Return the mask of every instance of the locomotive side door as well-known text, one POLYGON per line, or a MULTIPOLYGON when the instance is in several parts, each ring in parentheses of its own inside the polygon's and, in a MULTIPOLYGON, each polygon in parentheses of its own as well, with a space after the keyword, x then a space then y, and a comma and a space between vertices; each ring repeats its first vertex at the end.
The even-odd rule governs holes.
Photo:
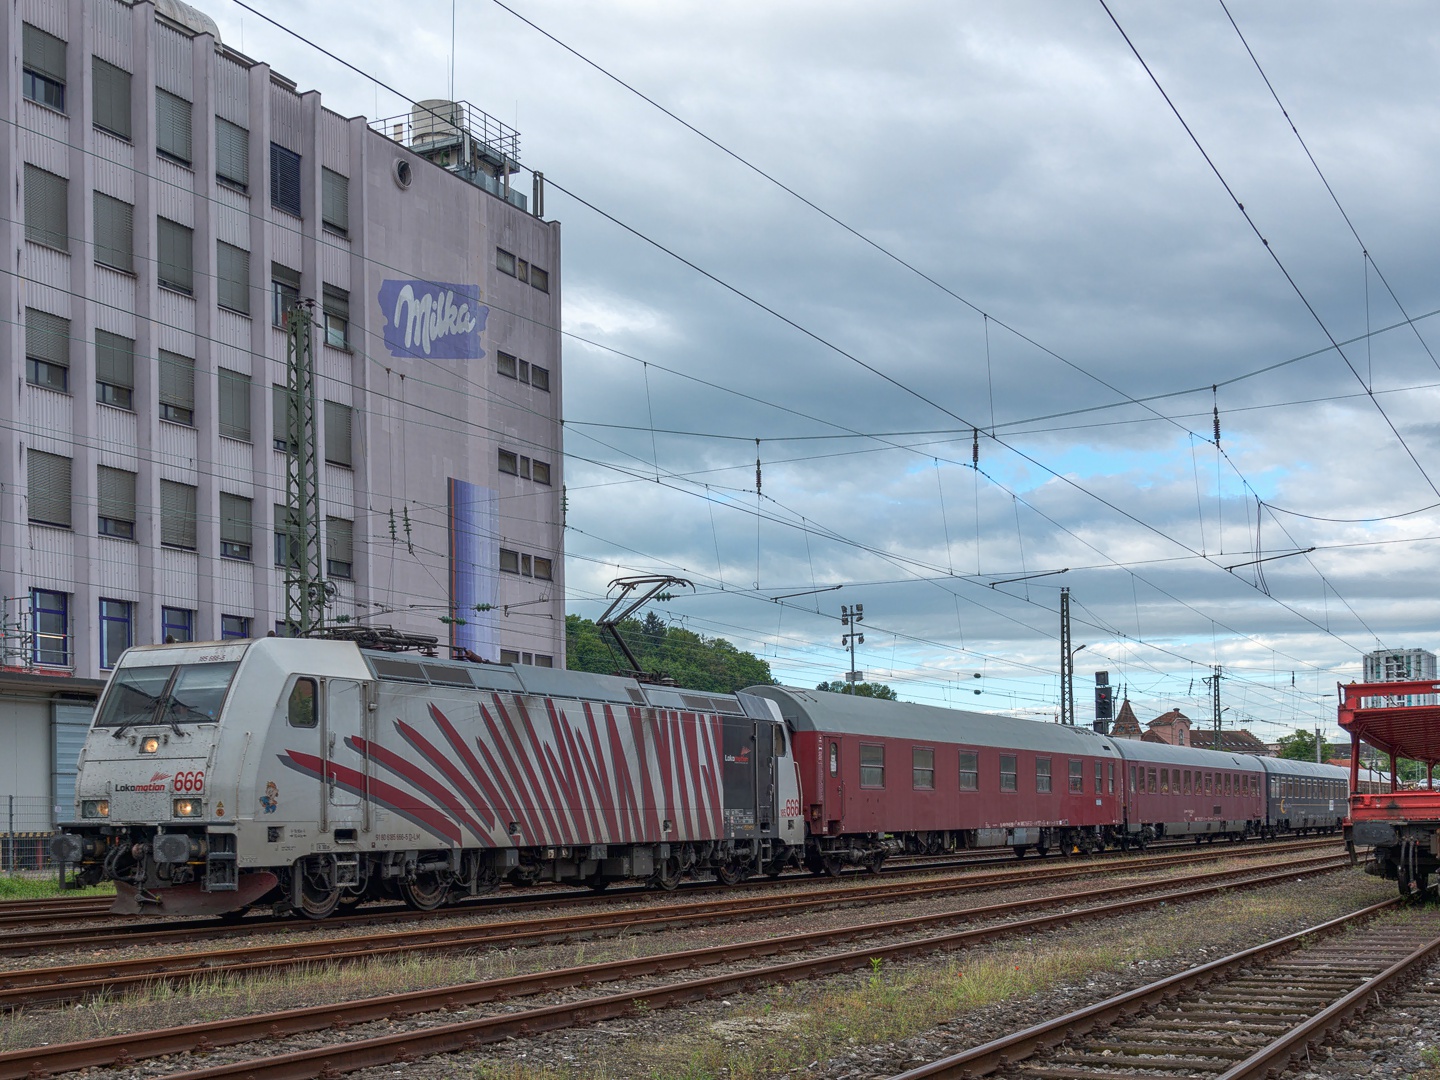
POLYGON ((766 721, 757 721, 755 740, 755 763, 757 818, 760 835, 774 835, 777 812, 775 808, 776 796, 775 761, 774 751, 775 743, 775 731, 780 725, 766 721))
POLYGON ((364 710, 360 684, 354 680, 331 679, 326 682, 326 706, 322 714, 322 750, 325 761, 327 796, 329 807, 348 823, 361 802, 352 785, 338 783, 330 764, 335 763, 347 771, 361 772, 356 753, 345 741, 361 734, 361 723, 364 710))

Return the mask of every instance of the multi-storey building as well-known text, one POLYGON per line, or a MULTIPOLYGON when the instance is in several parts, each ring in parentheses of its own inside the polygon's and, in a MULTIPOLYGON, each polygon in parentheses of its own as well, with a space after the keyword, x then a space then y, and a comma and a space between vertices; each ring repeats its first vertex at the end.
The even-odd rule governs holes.
POLYGON ((320 96, 223 44, 211 19, 173 0, 16 0, 0 23, 9 68, 0 96, 9 123, 0 141, 7 268, 0 268, 0 372, 0 586, 6 599, 0 704, 0 793, 37 794, 64 804, 67 734, 85 714, 58 703, 57 685, 89 695, 128 645, 285 632, 287 414, 285 311, 312 300, 324 572, 332 598, 325 617, 426 632, 488 660, 564 665, 560 395, 560 228, 537 215, 538 176, 528 199, 516 189, 519 134, 464 103, 426 102, 393 120, 351 119, 323 108, 320 96))
MULTIPOLYGON (((1413 648, 1394 650, 1378 650, 1367 653, 1363 659, 1363 682, 1423 681, 1437 679, 1437 658, 1435 653, 1424 649, 1413 648)), ((1390 705, 1433 705, 1437 703, 1437 695, 1397 696, 1385 699, 1390 705)))

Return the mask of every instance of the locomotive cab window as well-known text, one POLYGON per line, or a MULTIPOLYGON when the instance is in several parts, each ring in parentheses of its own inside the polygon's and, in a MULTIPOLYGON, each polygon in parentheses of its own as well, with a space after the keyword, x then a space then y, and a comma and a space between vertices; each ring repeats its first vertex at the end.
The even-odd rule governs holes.
POLYGON ((212 723, 217 720, 237 666, 236 662, 213 662, 200 664, 121 667, 112 678, 94 726, 122 729, 138 724, 159 723, 169 724, 212 723))
POLYGON ((786 738, 784 726, 780 724, 774 724, 772 731, 772 752, 775 757, 783 757, 786 752, 786 738))
POLYGON ((307 676, 297 679, 290 693, 287 705, 287 721, 289 726, 299 728, 313 728, 317 726, 318 718, 316 707, 317 689, 316 680, 307 676))
POLYGON ((978 752, 972 751, 959 751, 959 787, 961 791, 978 791, 978 752))
POLYGON ((860 783, 862 788, 884 788, 884 746, 860 744, 860 783))
POLYGON ((1009 755, 1001 754, 999 758, 999 768, 1000 790, 1012 792, 1017 791, 1017 759, 1015 755, 1009 755))

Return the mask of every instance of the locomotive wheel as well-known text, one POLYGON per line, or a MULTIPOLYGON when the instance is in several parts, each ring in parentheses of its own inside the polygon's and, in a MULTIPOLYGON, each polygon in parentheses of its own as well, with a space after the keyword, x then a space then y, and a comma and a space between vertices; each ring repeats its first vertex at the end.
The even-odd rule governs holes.
POLYGON ((313 868, 316 863, 320 863, 323 857, 312 857, 301 862, 296 910, 306 917, 315 920, 324 919, 334 912, 343 896, 340 889, 329 884, 329 876, 322 868, 318 873, 313 868))
POLYGON ((672 856, 662 861, 652 880, 657 887, 665 891, 673 891, 677 889, 682 875, 682 870, 679 858, 672 856))
POLYGON ((1022 860, 1025 856, 1027 851, 1027 847, 1023 845, 1015 845, 1013 849, 1016 857, 1022 860))
POLYGON ((841 876, 843 865, 841 859, 837 856, 828 856, 823 861, 823 870, 826 875, 833 878, 837 878, 841 876))
POLYGON ((715 877, 720 884, 727 886, 734 886, 745 880, 746 872, 739 864, 731 862, 714 867, 715 877))
POLYGON ((418 910, 429 911, 439 907, 447 900, 449 893, 449 883, 434 873, 417 874, 415 882, 400 880, 399 885, 401 896, 408 905, 418 910))
POLYGON ((605 891, 611 883, 611 879, 596 874, 589 878, 585 883, 591 890, 597 893, 605 891))

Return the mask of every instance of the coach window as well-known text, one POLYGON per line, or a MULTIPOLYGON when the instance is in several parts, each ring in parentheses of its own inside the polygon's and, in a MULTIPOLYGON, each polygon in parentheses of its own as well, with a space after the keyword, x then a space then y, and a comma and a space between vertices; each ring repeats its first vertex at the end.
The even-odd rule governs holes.
POLYGON ((959 751, 959 787, 961 791, 978 791, 978 752, 968 751, 959 751))
POLYGON ((1204 773, 1205 781, 1205 793, 1207 796, 1212 795, 1212 774, 1208 773, 1204 773))
POLYGON ((1107 794, 1114 794, 1115 788, 1115 767, 1113 762, 1107 764, 1107 794))
POLYGON ((1148 785, 1147 789, 1149 794, 1154 794, 1158 793, 1157 775, 1157 769, 1151 766, 1148 770, 1148 785))
POLYGON ((999 755, 1000 791, 1017 791, 1017 759, 1015 755, 999 755))
POLYGON ((287 716, 289 726, 300 728, 314 728, 317 724, 315 704, 317 693, 316 681, 311 678, 298 678, 295 683, 288 699, 287 716))
POLYGON ((1232 774, 1224 774, 1224 793, 1227 797, 1232 795, 1232 774))
POLYGON ((829 749, 829 774, 833 777, 838 775, 839 756, 837 743, 831 741, 829 749))
POLYGON ((1071 759, 1069 763, 1069 792, 1083 794, 1083 761, 1071 759))
POLYGON ((1159 773, 1160 777, 1160 794, 1170 794, 1170 776, 1168 768, 1161 768, 1159 773))
POLYGON ((1104 763, 1100 761, 1095 761, 1095 787, 1094 791, 1097 796, 1103 793, 1104 768, 1104 763))
POLYGON ((912 748, 912 782, 915 790, 933 790, 935 786, 934 779, 934 750, 929 748, 912 748))
POLYGON ((1052 790, 1051 763, 1050 758, 1036 758, 1036 782, 1035 789, 1037 793, 1047 793, 1052 790))
POLYGON ((862 788, 884 788, 884 747, 879 745, 860 744, 860 783, 862 788))
POLYGON ((1183 773, 1183 794, 1187 796, 1192 795, 1192 775, 1191 770, 1186 769, 1183 773))

